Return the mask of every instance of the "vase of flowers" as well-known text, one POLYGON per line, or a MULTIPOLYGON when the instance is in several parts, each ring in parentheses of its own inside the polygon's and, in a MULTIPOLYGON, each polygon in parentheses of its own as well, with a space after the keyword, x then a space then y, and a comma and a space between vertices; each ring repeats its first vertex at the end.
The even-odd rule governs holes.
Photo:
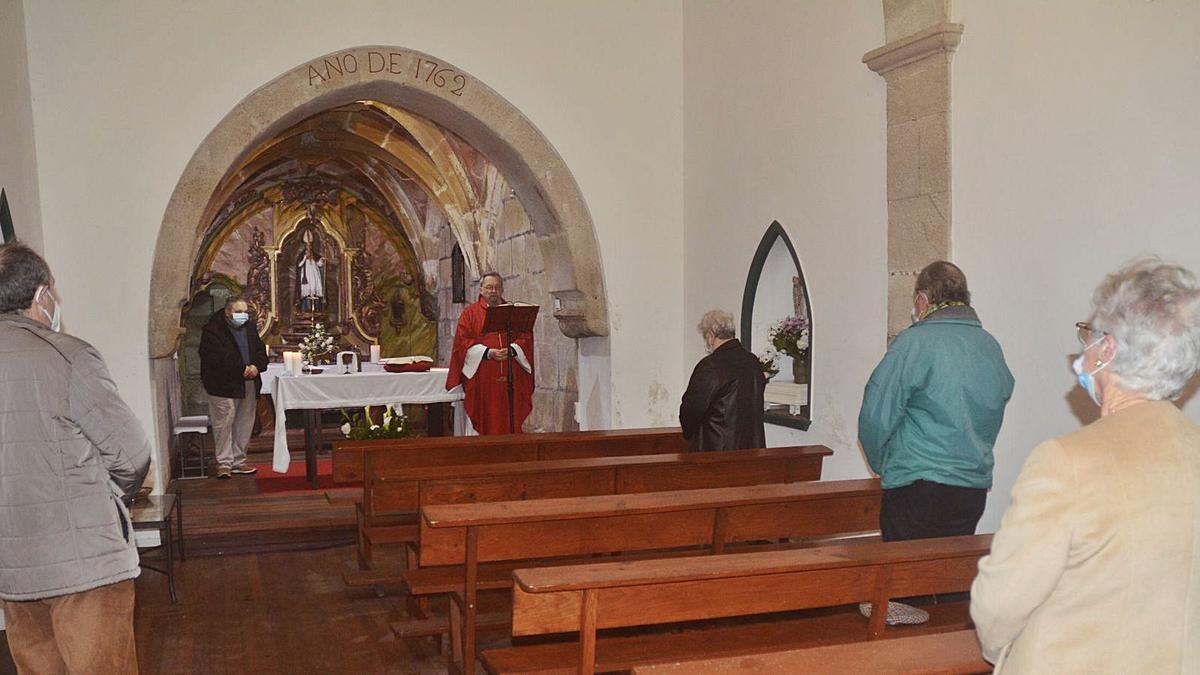
POLYGON ((774 348, 767 348, 762 355, 758 357, 759 363, 765 379, 769 380, 779 372, 778 361, 779 354, 774 348))
POLYGON ((334 347, 334 338, 321 323, 315 323, 309 334, 300 341, 299 348, 308 369, 321 363, 333 353, 334 347))
POLYGON ((808 363, 810 344, 810 337, 809 326, 807 317, 798 315, 784 318, 774 324, 769 331, 769 339, 771 344, 778 353, 787 355, 793 359, 793 381, 800 384, 807 384, 808 378, 808 363))
POLYGON ((394 409, 393 405, 387 405, 384 411, 380 423, 376 424, 373 418, 370 405, 363 408, 363 412, 352 415, 343 410, 342 415, 345 421, 341 427, 341 431, 345 437, 354 440, 390 439, 408 437, 410 434, 407 417, 394 409))

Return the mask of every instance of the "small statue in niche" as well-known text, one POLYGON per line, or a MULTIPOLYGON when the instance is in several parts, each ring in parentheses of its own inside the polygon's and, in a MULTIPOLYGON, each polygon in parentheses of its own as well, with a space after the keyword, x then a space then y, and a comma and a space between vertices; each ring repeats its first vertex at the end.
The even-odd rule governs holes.
POLYGON ((314 235, 312 229, 306 229, 303 234, 304 251, 297 265, 298 271, 298 287, 299 307, 302 311, 311 312, 317 312, 322 310, 324 306, 325 288, 325 262, 314 246, 314 235))
POLYGON ((804 287, 799 276, 792 277, 793 287, 793 293, 794 315, 801 316, 807 317, 808 313, 805 298, 805 292, 804 287))

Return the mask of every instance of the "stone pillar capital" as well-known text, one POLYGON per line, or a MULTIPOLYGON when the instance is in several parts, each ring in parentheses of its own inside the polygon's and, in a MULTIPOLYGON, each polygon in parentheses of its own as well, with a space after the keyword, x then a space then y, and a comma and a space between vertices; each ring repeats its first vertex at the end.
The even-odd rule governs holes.
POLYGON ((902 66, 922 60, 930 56, 953 52, 959 45, 964 26, 958 23, 939 23, 866 53, 862 60, 870 70, 882 75, 902 66))

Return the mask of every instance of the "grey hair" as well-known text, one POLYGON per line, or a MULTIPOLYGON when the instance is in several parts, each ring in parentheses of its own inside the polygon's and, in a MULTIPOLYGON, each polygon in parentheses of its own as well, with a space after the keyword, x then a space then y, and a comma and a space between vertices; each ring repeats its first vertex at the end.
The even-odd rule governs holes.
POLYGON ((1176 399, 1200 365, 1200 287, 1194 274, 1181 266, 1164 262, 1157 258, 1146 258, 1133 261, 1107 276, 1095 290, 1092 299, 1094 310, 1090 322, 1093 328, 1113 336, 1117 346, 1110 368, 1124 388, 1153 400, 1176 399))
POLYGON ((732 314, 723 310, 714 309, 705 313, 697 326, 697 331, 703 336, 710 334, 719 339, 731 339, 736 337, 736 331, 732 314))

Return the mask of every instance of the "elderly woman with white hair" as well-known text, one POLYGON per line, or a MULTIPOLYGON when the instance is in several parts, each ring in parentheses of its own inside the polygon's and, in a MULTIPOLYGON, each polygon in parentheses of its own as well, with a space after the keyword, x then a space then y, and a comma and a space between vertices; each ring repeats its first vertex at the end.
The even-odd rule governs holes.
POLYGON ((1076 325, 1083 350, 1074 367, 1080 384, 1101 408, 1101 419, 1075 432, 1040 444, 1028 458, 1012 491, 1012 501, 972 587, 971 612, 985 656, 1003 673, 1200 673, 1200 429, 1169 401, 1179 397, 1200 363, 1200 288, 1193 274, 1181 267, 1152 259, 1137 261, 1106 277, 1093 294, 1093 317, 1076 325))

